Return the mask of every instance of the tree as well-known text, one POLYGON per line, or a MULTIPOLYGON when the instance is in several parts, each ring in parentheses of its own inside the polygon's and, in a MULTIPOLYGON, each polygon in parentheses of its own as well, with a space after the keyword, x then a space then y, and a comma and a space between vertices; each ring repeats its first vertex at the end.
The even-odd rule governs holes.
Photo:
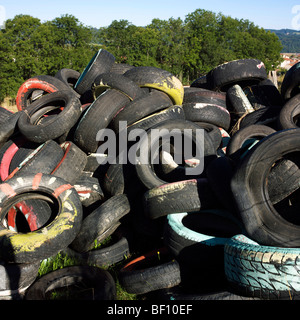
POLYGON ((18 15, 13 19, 6 21, 6 28, 0 31, 0 100, 2 100, 7 96, 15 97, 20 86, 24 81, 38 74, 46 74, 54 76, 57 71, 62 68, 71 68, 80 71, 85 67, 95 51, 91 45, 92 34, 90 29, 84 26, 73 16, 66 15, 49 22, 41 23, 39 19, 26 15, 18 15))

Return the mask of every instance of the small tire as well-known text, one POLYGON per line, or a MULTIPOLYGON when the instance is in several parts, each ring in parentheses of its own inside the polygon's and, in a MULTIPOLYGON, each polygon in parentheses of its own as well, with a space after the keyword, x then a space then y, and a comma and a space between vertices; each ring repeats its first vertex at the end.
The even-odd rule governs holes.
POLYGON ((160 248, 150 252, 131 261, 122 268, 119 273, 119 280, 122 286, 128 293, 139 294, 143 294, 161 289, 173 287, 181 283, 180 268, 178 262, 171 257, 166 248, 160 248))

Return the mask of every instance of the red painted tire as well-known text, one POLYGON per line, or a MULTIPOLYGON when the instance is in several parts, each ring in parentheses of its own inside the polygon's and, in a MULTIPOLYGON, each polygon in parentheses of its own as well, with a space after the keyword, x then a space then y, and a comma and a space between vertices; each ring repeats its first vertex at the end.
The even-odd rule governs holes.
POLYGON ((56 254, 61 250, 65 249, 75 238, 80 229, 82 218, 82 208, 80 200, 76 190, 62 179, 46 174, 38 173, 26 175, 16 178, 14 177, 4 183, 0 184, 0 219, 3 228, 3 222, 9 210, 14 204, 24 200, 37 199, 44 200, 51 204, 55 218, 42 228, 32 232, 24 233, 17 233, 7 229, 0 230, 0 259, 7 262, 16 263, 31 263, 45 259, 56 254))
POLYGON ((41 90, 47 93, 51 93, 56 92, 62 90, 70 90, 71 88, 67 85, 57 78, 51 76, 45 75, 40 75, 29 79, 24 82, 20 87, 17 94, 16 101, 17 109, 20 111, 25 109, 28 105, 28 99, 32 93, 36 90, 41 90))

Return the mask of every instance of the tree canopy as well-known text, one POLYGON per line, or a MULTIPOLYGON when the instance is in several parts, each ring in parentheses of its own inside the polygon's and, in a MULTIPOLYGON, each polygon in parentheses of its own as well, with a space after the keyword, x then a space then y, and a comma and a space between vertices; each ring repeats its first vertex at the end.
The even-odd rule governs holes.
POLYGON ((5 29, 0 30, 0 102, 7 96, 15 97, 19 86, 27 79, 39 74, 53 75, 62 68, 70 68, 78 71, 82 71, 98 48, 104 48, 114 55, 117 62, 130 64, 136 66, 155 66, 169 71, 178 77, 186 84, 205 74, 211 69, 224 62, 244 58, 254 58, 261 59, 266 65, 268 70, 275 69, 281 61, 280 54, 282 47, 278 37, 273 33, 257 26, 247 20, 241 20, 199 9, 186 16, 184 21, 179 18, 171 18, 167 20, 153 19, 151 23, 144 27, 136 26, 127 20, 115 20, 107 27, 96 29, 83 25, 78 19, 71 15, 65 15, 43 23, 38 19, 28 15, 18 15, 14 18, 6 21, 5 29))

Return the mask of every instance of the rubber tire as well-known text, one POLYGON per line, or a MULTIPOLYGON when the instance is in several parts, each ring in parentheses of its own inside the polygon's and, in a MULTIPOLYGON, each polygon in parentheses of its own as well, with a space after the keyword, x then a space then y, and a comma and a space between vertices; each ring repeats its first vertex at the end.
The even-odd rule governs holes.
POLYGON ((11 115, 15 113, 1 106, 0 107, 0 125, 3 125, 8 120, 10 116, 13 116, 11 115))
POLYGON ((17 108, 20 112, 28 107, 28 98, 33 92, 37 90, 41 90, 47 93, 51 93, 64 90, 70 90, 70 87, 62 81, 57 78, 47 75, 40 75, 29 79, 24 82, 20 87, 17 94, 16 101, 17 108))
POLYGON ((175 105, 182 105, 184 94, 184 89, 181 81, 177 78, 171 73, 165 70, 159 68, 147 66, 139 66, 141 67, 136 67, 129 70, 123 75, 134 81, 141 87, 153 88, 164 92, 169 95, 175 105))
POLYGON ((300 300, 300 295, 299 278, 296 265, 300 254, 299 248, 284 248, 260 245, 246 236, 240 234, 235 236, 225 244, 224 253, 225 274, 232 291, 246 296, 269 300, 300 300))
POLYGON ((122 268, 119 273, 119 280, 121 285, 128 293, 139 294, 143 294, 161 289, 173 287, 181 283, 179 263, 170 256, 165 248, 160 248, 150 252, 131 261, 122 268), (149 263, 154 264, 154 266, 149 267, 149 263))
POLYGON ((48 291, 58 288, 60 288, 76 284, 83 282, 87 286, 93 288, 93 294, 91 299, 96 300, 114 300, 116 296, 116 287, 115 282, 112 276, 109 272, 97 267, 89 266, 72 266, 58 269, 47 274, 38 279, 27 291, 25 296, 25 300, 49 300, 46 295, 48 291))
POLYGON ((8 180, 14 177, 21 177, 28 174, 40 172, 46 174, 50 174, 57 166, 63 157, 64 153, 61 147, 57 143, 52 140, 49 140, 41 145, 28 155, 28 157, 21 162, 19 166, 12 171, 9 175, 6 180, 8 180))
POLYGON ((64 179, 70 184, 74 185, 78 178, 82 173, 86 165, 87 161, 87 155, 79 148, 73 143, 68 141, 60 145, 64 152, 64 154, 61 160, 51 173, 51 174, 64 179))
POLYGON ((93 83, 92 87, 92 91, 95 99, 106 90, 109 88, 112 88, 118 90, 124 94, 132 101, 143 95, 144 91, 133 81, 132 81, 123 75, 120 75, 115 73, 109 72, 110 73, 105 73, 98 75, 93 83))
POLYGON ((183 110, 181 106, 172 106, 152 114, 139 120, 128 126, 128 134, 131 130, 136 129, 142 129, 146 131, 154 126, 167 120, 174 120, 178 119, 185 120, 185 116, 183 110))
POLYGON ((28 199, 30 197, 41 198, 41 193, 51 199, 55 199, 59 206, 56 218, 44 227, 36 231, 23 234, 21 233, 16 233, 6 229, 0 231, 0 237, 1 259, 8 262, 15 263, 32 263, 50 257, 66 247, 75 239, 81 225, 82 217, 82 207, 76 190, 62 179, 48 175, 39 173, 35 174, 23 176, 21 178, 12 178, 8 181, 0 185, 1 215, 1 221, 3 220, 8 210, 13 203, 28 199))
POLYGON ((20 117, 24 112, 25 111, 21 111, 17 112, 8 117, 7 121, 6 119, 5 127, 4 125, 0 126, 0 147, 2 147, 8 140, 14 136, 19 134, 19 132, 17 124, 20 117))
POLYGON ((96 153, 99 143, 97 140, 97 135, 99 130, 107 128, 109 124, 116 114, 130 102, 130 99, 120 92, 115 89, 110 89, 98 97, 88 108, 76 128, 73 141, 75 142, 80 149, 87 153, 96 153))
POLYGON ((226 109, 227 108, 226 99, 226 93, 220 92, 216 92, 211 90, 207 90, 192 88, 185 88, 185 92, 183 102, 183 104, 192 103, 199 103, 213 105, 215 104, 226 109))
MULTIPOLYGON (((264 125, 250 125, 248 126, 243 128, 239 130, 234 134, 232 136, 227 146, 226 152, 227 156, 228 156, 235 162, 239 161, 243 154, 244 154, 245 150, 243 149, 242 148, 244 144, 248 139, 255 138, 256 140, 260 140, 276 132, 276 130, 264 125)), ((253 145, 249 146, 252 148, 253 145)), ((247 149, 248 151, 248 146, 247 149)))
POLYGON ((299 74, 300 63, 297 63, 289 69, 285 75, 281 87, 281 92, 282 98, 286 101, 292 98, 296 95, 300 93, 299 87, 300 81, 300 72, 299 74))
POLYGON ((76 181, 74 185, 75 188, 80 198, 81 203, 84 207, 88 207, 98 202, 104 201, 105 197, 98 179, 95 177, 82 174, 76 181))
POLYGON ((55 78, 57 78, 63 82, 68 85, 73 89, 80 76, 80 72, 77 71, 72 69, 66 68, 64 68, 60 70, 55 74, 55 78))
POLYGON ((278 122, 278 126, 279 130, 283 130, 293 128, 299 128, 299 124, 298 126, 296 120, 299 116, 300 112, 300 94, 297 95, 290 99, 286 103, 281 110, 279 115, 278 122))
POLYGON ((229 102, 230 107, 232 115, 233 113, 233 118, 238 119, 245 114, 253 112, 255 110, 247 97, 242 89, 240 85, 236 84, 229 88, 227 92, 227 98, 229 102))
POLYGON ((280 158, 289 153, 300 151, 299 139, 300 132, 297 128, 278 132, 266 138, 259 143, 254 150, 249 152, 240 164, 233 177, 231 182, 231 186, 236 205, 248 235, 254 240, 264 245, 274 246, 295 247, 300 245, 298 234, 300 230, 300 226, 286 221, 274 208, 268 196, 266 180, 272 165, 280 158))
POLYGON ((26 291, 31 284, 35 281, 38 275, 39 266, 40 266, 39 262, 35 263, 21 264, 15 264, 0 262, 0 275, 1 279, 0 294, 0 300, 22 300, 26 291))
POLYGON ((79 99, 69 90, 67 91, 61 91, 46 95, 30 105, 27 109, 25 113, 21 115, 18 121, 18 127, 20 131, 28 140, 39 143, 42 143, 48 140, 54 140, 70 130, 75 125, 81 114, 81 105, 79 99), (34 124, 33 120, 36 115, 46 107, 50 106, 56 106, 56 108, 63 107, 63 110, 55 117, 53 117, 48 121, 38 125, 34 124))
POLYGON ((91 90, 92 85, 96 78, 100 74, 105 73, 110 71, 115 62, 115 57, 110 53, 104 49, 100 49, 92 58, 81 74, 79 78, 74 87, 75 91, 82 95, 87 91, 91 90))
POLYGON ((119 195, 110 198, 102 204, 85 218, 82 223, 80 230, 75 239, 70 246, 74 250, 78 252, 85 252, 90 250, 95 246, 95 241, 99 242, 99 243, 110 235, 104 232, 111 228, 111 235, 115 231, 112 227, 124 216, 130 212, 130 206, 126 195, 119 195))
POLYGON ((186 120, 197 122, 205 122, 213 124, 226 130, 230 128, 231 119, 229 111, 223 107, 216 104, 200 103, 183 103, 182 107, 184 111, 186 120))
POLYGON ((241 85, 245 82, 248 84, 249 81, 255 83, 259 83, 259 82, 268 78, 265 66, 264 66, 263 62, 257 59, 239 59, 222 64, 211 70, 207 75, 208 81, 210 85, 213 90, 227 91, 229 87, 235 84, 239 84, 241 85))
MULTIPOLYGON (((192 138, 195 143, 196 139, 196 129, 203 129, 191 121, 183 120, 168 120, 151 127, 152 129, 147 131, 147 137, 141 140, 140 149, 140 154, 144 155, 145 154, 147 158, 147 163, 142 163, 136 159, 136 168, 137 174, 142 183, 149 189, 151 189, 167 183, 167 181, 162 180, 157 175, 151 163, 151 153, 158 150, 153 150, 152 146, 156 140, 151 138, 151 130, 157 129, 159 130, 166 129, 170 132, 174 129, 179 129, 182 133, 184 129, 191 129, 193 134, 192 138)), ((208 134, 204 129, 204 149, 202 154, 204 158, 205 165, 214 158, 216 157, 216 151, 214 147, 213 142, 208 134)), ((189 178, 188 172, 185 179, 189 178)))
POLYGON ((145 94, 141 97, 130 103, 115 116, 110 125, 114 130, 115 132, 119 132, 119 121, 127 121, 127 127, 140 120, 154 113, 172 106, 173 104, 170 98, 163 92, 156 90, 145 94))
POLYGON ((166 184, 149 190, 144 194, 144 212, 147 217, 151 219, 156 219, 173 213, 192 212, 211 208, 217 206, 217 202, 209 185, 207 179, 203 179, 196 180, 189 180, 171 183, 166 184))

